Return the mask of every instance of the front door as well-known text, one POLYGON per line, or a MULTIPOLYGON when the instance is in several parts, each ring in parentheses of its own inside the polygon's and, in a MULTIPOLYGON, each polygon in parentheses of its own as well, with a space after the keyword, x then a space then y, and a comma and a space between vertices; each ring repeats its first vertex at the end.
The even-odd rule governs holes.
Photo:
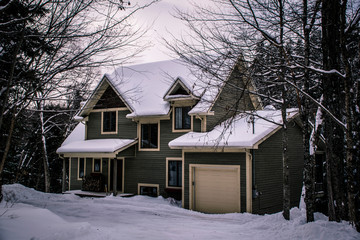
POLYGON ((123 160, 121 159, 111 159, 110 162, 110 185, 110 191, 113 191, 114 175, 114 161, 117 161, 117 166, 116 170, 117 172, 116 176, 117 176, 116 180, 117 190, 119 192, 123 192, 123 160))

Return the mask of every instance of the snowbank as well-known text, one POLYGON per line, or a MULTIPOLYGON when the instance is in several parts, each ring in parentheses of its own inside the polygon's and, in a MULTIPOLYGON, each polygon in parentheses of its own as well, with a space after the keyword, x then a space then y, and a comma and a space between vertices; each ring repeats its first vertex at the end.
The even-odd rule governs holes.
POLYGON ((88 240, 97 239, 278 239, 318 239, 335 240, 360 239, 360 235, 346 222, 337 223, 327 221, 326 215, 315 214, 315 222, 307 224, 305 218, 305 210, 296 208, 291 210, 291 221, 285 221, 280 213, 262 216, 244 213, 222 214, 204 214, 183 209, 173 205, 172 202, 161 197, 153 198, 142 196, 137 196, 130 198, 123 198, 110 196, 102 199, 80 198, 72 194, 49 194, 38 192, 18 184, 2 186, 6 202, 4 200, 0 205, 0 240, 27 239, 84 239, 88 240))

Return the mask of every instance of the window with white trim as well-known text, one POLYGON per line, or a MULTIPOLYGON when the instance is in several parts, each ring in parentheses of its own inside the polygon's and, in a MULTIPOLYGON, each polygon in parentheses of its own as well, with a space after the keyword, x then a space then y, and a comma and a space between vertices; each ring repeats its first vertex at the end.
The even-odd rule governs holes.
POLYGON ((141 149, 158 149, 159 146, 158 139, 159 124, 157 123, 153 123, 149 124, 141 124, 141 143, 140 145, 141 149))
POLYGON ((110 133, 117 133, 117 111, 105 111, 103 112, 102 113, 102 132, 103 134, 110 133))
POLYGON ((182 160, 174 159, 167 159, 167 187, 182 187, 182 160))
POLYGON ((84 176, 85 178, 85 167, 86 163, 84 158, 78 158, 78 180, 81 180, 84 176))
POLYGON ((139 183, 138 186, 138 194, 140 195, 144 195, 154 197, 158 197, 159 193, 159 185, 157 184, 147 184, 139 183))
POLYGON ((93 161, 93 172, 96 173, 101 173, 102 169, 101 162, 102 162, 100 158, 94 158, 93 161))
POLYGON ((186 130, 191 129, 191 116, 188 114, 191 109, 191 107, 175 107, 175 123, 174 129, 177 130, 186 130))

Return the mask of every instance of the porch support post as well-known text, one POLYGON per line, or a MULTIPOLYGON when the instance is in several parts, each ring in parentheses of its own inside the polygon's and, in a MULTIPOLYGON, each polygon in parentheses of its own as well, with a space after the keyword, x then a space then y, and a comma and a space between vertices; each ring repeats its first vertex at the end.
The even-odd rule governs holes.
POLYGON ((117 158, 113 159, 113 195, 116 196, 117 194, 117 159, 115 159, 117 158))
POLYGON ((62 192, 64 193, 66 190, 66 162, 65 158, 61 159, 63 160, 62 175, 62 192))
POLYGON ((249 150, 246 150, 246 212, 252 213, 252 156, 249 150))

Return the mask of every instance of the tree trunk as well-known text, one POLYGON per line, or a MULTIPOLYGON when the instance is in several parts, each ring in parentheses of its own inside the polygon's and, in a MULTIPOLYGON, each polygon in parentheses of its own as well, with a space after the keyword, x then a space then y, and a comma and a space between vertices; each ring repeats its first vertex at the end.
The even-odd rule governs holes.
POLYGON ((43 106, 41 102, 40 105, 40 114, 41 132, 41 140, 42 144, 43 162, 44 169, 45 187, 45 192, 48 193, 50 192, 50 176, 49 163, 47 150, 47 146, 45 132, 43 109, 43 106))
POLYGON ((340 39, 341 47, 341 51, 345 72, 346 76, 344 80, 345 100, 345 105, 346 127, 347 125, 346 134, 346 157, 347 179, 348 210, 349 218, 350 223, 354 225, 357 221, 357 218, 355 202, 356 195, 355 184, 355 171, 356 171, 353 154, 354 150, 353 131, 354 118, 352 110, 351 101, 351 93, 350 88, 352 81, 352 76, 351 65, 349 61, 349 56, 348 51, 346 46, 347 42, 345 33, 346 23, 346 12, 347 2, 346 0, 341 3, 341 15, 340 19, 341 23, 340 39))
POLYGON ((4 167, 6 160, 8 154, 10 149, 12 136, 15 124, 15 120, 16 116, 15 115, 16 109, 13 109, 12 117, 11 118, 10 127, 8 135, 6 142, 5 150, 4 151, 0 165, 0 178, 2 178, 2 175, 4 167))
MULTIPOLYGON (((333 123, 329 117, 325 115, 325 122, 324 135, 326 143, 327 184, 328 204, 328 208, 329 220, 334 221, 339 221, 346 214, 346 202, 344 189, 346 189, 344 181, 343 161, 344 143, 344 134, 343 129, 333 123)), ((322 0, 322 38, 323 66, 324 70, 340 70, 340 58, 341 54, 340 43, 340 0, 322 0)), ((324 105, 340 120, 344 104, 342 95, 343 93, 342 80, 336 74, 324 74, 322 82, 323 87, 324 105)))
POLYGON ((284 103, 282 105, 282 118, 283 122, 282 135, 282 143, 283 151, 282 155, 283 159, 283 215, 286 220, 290 220, 290 186, 289 175, 290 177, 289 170, 289 162, 287 150, 288 146, 287 124, 287 112, 286 114, 287 106, 287 101, 286 103, 287 95, 287 89, 285 85, 283 87, 283 99, 284 103))
MULTIPOLYGON (((304 174, 305 196, 306 212, 307 222, 311 222, 314 221, 314 162, 314 157, 310 153, 310 132, 311 130, 309 125, 310 113, 310 103, 308 98, 303 95, 302 98, 302 105, 301 116, 303 127, 303 136, 304 158, 304 174)), ((303 77, 304 85, 304 91, 309 93, 309 83, 310 79, 308 67, 310 62, 309 60, 310 56, 310 27, 308 24, 308 8, 307 10, 308 0, 303 0, 303 21, 304 43, 304 79, 303 77)))

